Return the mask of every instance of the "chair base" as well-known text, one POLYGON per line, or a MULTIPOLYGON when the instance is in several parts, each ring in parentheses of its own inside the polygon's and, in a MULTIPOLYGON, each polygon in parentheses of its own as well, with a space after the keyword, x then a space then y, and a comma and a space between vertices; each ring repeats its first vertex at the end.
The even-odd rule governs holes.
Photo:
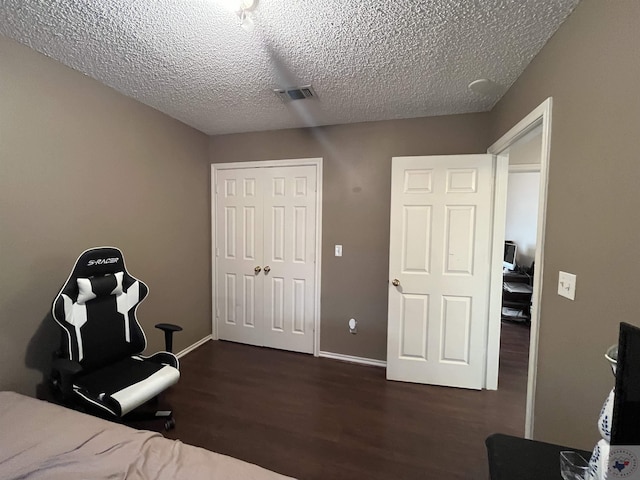
POLYGON ((174 429, 176 424, 172 409, 147 408, 152 406, 148 403, 157 404, 157 400, 155 399, 118 419, 113 420, 124 424, 137 423, 141 422, 145 423, 157 420, 164 420, 164 430, 167 431, 174 429))
POLYGON ((147 425, 158 420, 163 420, 164 431, 168 431, 174 429, 176 425, 176 422, 171 411, 162 411, 153 416, 141 414, 129 414, 125 417, 117 418, 112 417, 111 420, 120 423, 133 427, 132 423, 138 426, 146 429, 147 425))

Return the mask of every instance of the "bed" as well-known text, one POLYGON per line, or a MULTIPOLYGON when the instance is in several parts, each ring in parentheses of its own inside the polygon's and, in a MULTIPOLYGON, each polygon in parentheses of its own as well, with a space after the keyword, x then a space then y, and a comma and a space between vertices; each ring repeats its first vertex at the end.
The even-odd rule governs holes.
POLYGON ((157 433, 134 429, 12 392, 0 392, 0 478, 4 480, 13 479, 46 480, 93 479, 210 479, 283 480, 289 478, 249 463, 177 441, 167 439, 157 433))

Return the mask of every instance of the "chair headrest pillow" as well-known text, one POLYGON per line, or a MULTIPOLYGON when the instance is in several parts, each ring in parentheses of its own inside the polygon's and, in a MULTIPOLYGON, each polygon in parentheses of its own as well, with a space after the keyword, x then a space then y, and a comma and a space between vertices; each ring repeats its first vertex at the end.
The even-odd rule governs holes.
POLYGON ((108 274, 101 276, 96 276, 88 278, 77 278, 78 290, 78 294, 77 303, 81 305, 98 297, 113 295, 117 296, 123 293, 123 280, 124 272, 117 272, 114 274, 108 274))

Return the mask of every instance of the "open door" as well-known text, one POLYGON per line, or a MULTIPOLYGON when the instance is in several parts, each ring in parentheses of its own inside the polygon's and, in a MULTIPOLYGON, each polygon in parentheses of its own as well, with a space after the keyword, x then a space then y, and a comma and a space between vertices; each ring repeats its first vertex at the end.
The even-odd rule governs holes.
POLYGON ((493 177, 493 155, 457 155, 451 156, 396 157, 392 161, 389 306, 388 319, 387 379, 392 380, 477 389, 484 386, 490 297, 493 177))

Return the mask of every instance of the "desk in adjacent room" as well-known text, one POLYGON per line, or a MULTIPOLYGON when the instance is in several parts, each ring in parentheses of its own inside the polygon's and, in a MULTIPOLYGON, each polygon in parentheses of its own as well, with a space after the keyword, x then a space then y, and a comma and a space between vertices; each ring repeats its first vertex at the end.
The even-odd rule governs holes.
POLYGON ((504 272, 503 277, 502 310, 502 319, 516 321, 530 321, 531 317, 530 309, 531 305, 533 277, 527 274, 516 272, 504 272))

